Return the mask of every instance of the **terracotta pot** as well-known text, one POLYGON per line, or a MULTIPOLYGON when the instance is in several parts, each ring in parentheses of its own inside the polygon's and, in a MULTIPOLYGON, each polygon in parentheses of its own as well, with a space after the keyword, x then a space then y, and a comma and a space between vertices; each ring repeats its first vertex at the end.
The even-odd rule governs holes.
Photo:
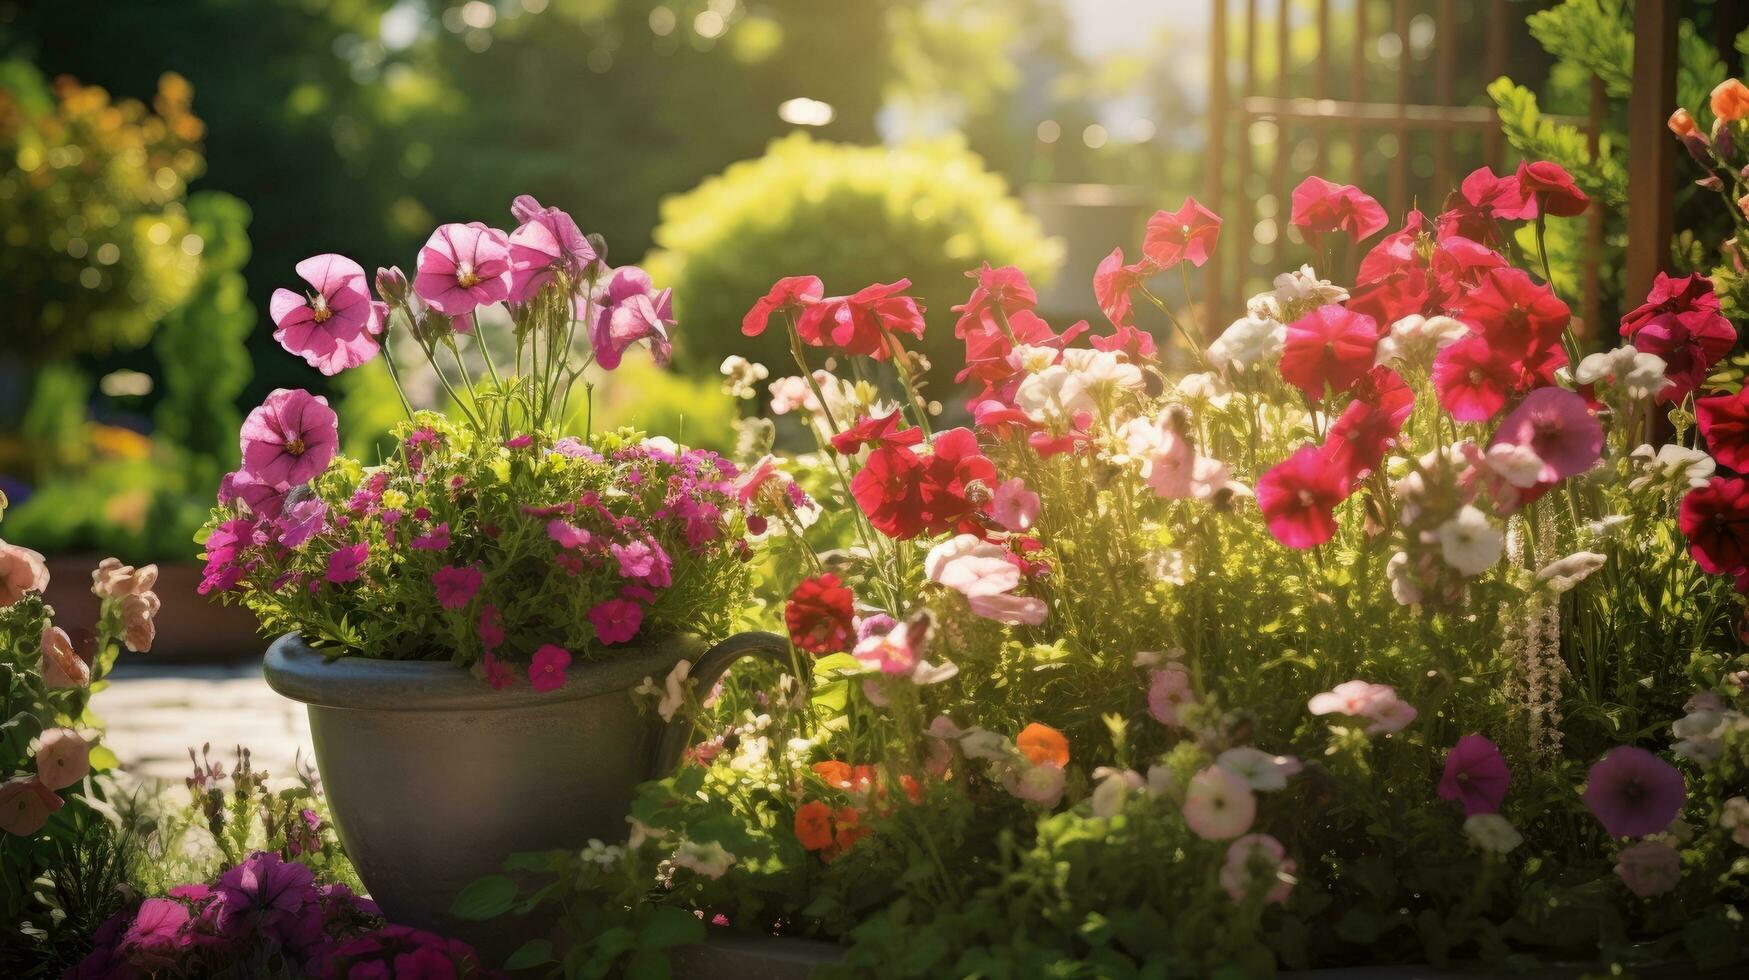
POLYGON ((768 656, 788 665, 787 644, 772 633, 742 633, 709 649, 696 637, 678 636, 612 652, 605 660, 572 663, 564 687, 544 694, 524 685, 498 692, 448 663, 343 657, 330 662, 292 633, 281 637, 269 648, 263 670, 274 691, 307 705, 316 761, 339 837, 371 896, 391 922, 435 930, 471 942, 489 957, 503 957, 543 928, 521 916, 481 923, 457 920, 448 913, 455 897, 470 882, 501 871, 506 856, 519 852, 581 847, 589 838, 622 841, 635 784, 672 770, 691 735, 691 718, 665 723, 649 710, 640 714, 629 691, 649 676, 660 681, 680 659, 689 659, 701 690, 708 690, 725 669, 744 656, 768 656))

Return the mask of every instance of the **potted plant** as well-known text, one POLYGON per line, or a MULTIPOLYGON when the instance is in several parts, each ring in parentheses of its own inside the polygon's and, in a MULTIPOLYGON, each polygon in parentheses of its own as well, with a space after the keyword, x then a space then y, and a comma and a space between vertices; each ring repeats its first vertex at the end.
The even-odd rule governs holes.
MULTIPOLYGON (((308 704, 315 753, 341 839, 369 892, 393 922, 448 931, 447 910, 462 886, 516 850, 563 846, 622 833, 633 786, 676 760, 687 723, 640 712, 627 691, 682 664, 708 683, 740 655, 786 655, 785 646, 764 634, 729 635, 748 593, 746 525, 733 464, 710 452, 684 449, 665 439, 589 431, 590 369, 612 370, 635 344, 665 365, 673 320, 669 298, 636 268, 611 269, 569 216, 523 197, 512 208, 520 225, 509 234, 476 223, 442 225, 422 249, 412 281, 396 269, 378 270, 375 298, 358 263, 329 253, 298 264, 305 288, 276 292, 271 309, 280 343, 329 375, 382 355, 392 375, 391 323, 403 327, 449 395, 449 414, 408 409, 388 453, 372 466, 337 453, 337 417, 323 398, 301 390, 275 390, 241 426, 241 467, 225 478, 205 536, 205 592, 247 606, 277 638, 265 659, 266 678, 279 693, 308 704), (509 334, 515 361, 495 364, 483 333, 509 334), (565 435, 573 387, 582 387, 583 429, 565 435), (485 369, 477 385, 462 367, 462 347, 473 346, 485 369)), ((490 951, 505 941, 495 934, 470 937, 490 951)))

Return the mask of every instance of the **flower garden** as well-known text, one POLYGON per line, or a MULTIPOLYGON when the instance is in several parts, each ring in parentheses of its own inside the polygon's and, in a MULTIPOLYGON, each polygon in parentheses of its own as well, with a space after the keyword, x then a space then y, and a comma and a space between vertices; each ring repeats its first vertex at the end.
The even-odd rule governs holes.
POLYGON ((1267 288, 1232 310, 1199 300, 1191 276, 1243 239, 1195 196, 1154 213, 1080 284, 1104 322, 1056 319, 1020 264, 972 260, 956 293, 920 295, 908 277, 820 275, 800 264, 736 304, 740 324, 694 322, 655 263, 616 263, 586 216, 521 195, 504 212, 434 225, 412 259, 374 269, 318 240, 275 280, 267 315, 276 356, 335 380, 383 370, 386 436, 358 443, 327 394, 280 386, 244 414, 198 535, 199 594, 258 623, 268 684, 310 711, 312 755, 274 781, 243 750, 188 749, 191 774, 173 796, 129 784, 92 705, 121 660, 149 654, 166 617, 158 566, 94 562, 91 623, 55 612, 44 554, 0 541, 0 854, 9 937, 0 964, 32 978, 734 976, 725 949, 757 950, 749 976, 1262 977, 1352 968, 1732 976, 1749 954, 1749 347, 1742 340, 1749 86, 1710 78, 1706 100, 1673 110, 1665 135, 1705 174, 1686 204, 1722 232, 1697 271, 1663 272, 1610 323, 1584 322, 1559 243, 1601 203, 1583 172, 1528 153, 1513 169, 1474 168, 1441 200, 1392 214, 1368 188, 1300 172, 1282 215, 1299 244, 1267 288), (724 397, 743 407, 721 451, 608 416, 615 397, 640 398, 638 371, 669 369, 694 332, 712 333, 724 397))

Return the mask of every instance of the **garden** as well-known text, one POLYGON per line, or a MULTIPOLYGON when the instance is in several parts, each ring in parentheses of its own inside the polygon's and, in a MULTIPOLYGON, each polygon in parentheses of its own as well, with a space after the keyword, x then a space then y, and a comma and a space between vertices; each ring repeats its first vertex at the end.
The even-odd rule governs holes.
POLYGON ((0 5, 0 331, 0 975, 41 978, 1727 977, 1749 962, 1749 215, 1749 8, 1642 0, 1110 4, 1049 0, 894 0, 843 6, 784 0, 193 0, 186 4, 0 5))

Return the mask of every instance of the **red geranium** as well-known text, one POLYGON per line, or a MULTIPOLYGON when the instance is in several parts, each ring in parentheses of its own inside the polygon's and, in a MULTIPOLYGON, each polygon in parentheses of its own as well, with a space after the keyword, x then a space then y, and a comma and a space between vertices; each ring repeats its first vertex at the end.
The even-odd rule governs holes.
POLYGON ((1559 165, 1551 161, 1522 161, 1517 172, 1517 181, 1523 196, 1548 215, 1566 217, 1579 215, 1588 208, 1589 198, 1577 186, 1569 173, 1559 165))
POLYGON ((1326 445, 1326 455, 1345 470, 1352 480, 1359 480, 1378 467, 1388 449, 1394 444, 1414 406, 1414 394, 1397 373, 1383 366, 1372 368, 1355 386, 1355 398, 1332 427, 1326 445))
POLYGON ((1115 326, 1122 326, 1129 323, 1133 312, 1130 294, 1143 280, 1158 271, 1147 258, 1133 265, 1125 265, 1122 247, 1117 247, 1099 263, 1093 278, 1095 297, 1100 309, 1115 326))
POLYGON ((1348 497, 1351 488, 1350 479, 1343 466, 1331 460, 1323 448, 1308 444, 1263 474, 1257 482, 1256 498, 1273 536, 1284 545, 1298 549, 1309 548, 1328 541, 1335 534, 1334 508, 1348 497))
POLYGON ((1037 304, 1037 294, 1020 269, 1014 266, 992 268, 986 261, 980 269, 966 274, 978 282, 965 303, 950 309, 961 315, 955 326, 955 337, 965 338, 973 332, 1002 333, 995 311, 1000 310, 1003 315, 1011 317, 1021 311, 1031 311, 1037 304))
POLYGON ((1352 185, 1340 185, 1316 176, 1307 177, 1292 193, 1291 223, 1305 231, 1315 245, 1325 233, 1346 232, 1356 244, 1383 229, 1388 223, 1387 213, 1376 200, 1352 185))
POLYGON ((1509 358, 1501 356, 1482 336, 1469 335, 1438 351, 1432 369, 1432 377, 1440 404, 1456 420, 1466 422, 1483 422, 1497 414, 1517 389, 1520 370, 1509 358))
POLYGON ((1540 350, 1559 343, 1563 331, 1571 319, 1570 308, 1545 284, 1538 283, 1522 270, 1514 268, 1489 269, 1476 285, 1463 296, 1455 315, 1498 349, 1540 350))
POLYGON ((818 655, 847 651, 855 641, 854 612, 854 595, 835 574, 827 573, 802 580, 791 593, 785 608, 785 621, 791 641, 797 648, 818 655))
POLYGON ((1749 387, 1734 394, 1720 395, 1696 399, 1695 408, 1699 429, 1706 441, 1708 450, 1717 461, 1739 473, 1749 471, 1749 387))
POLYGON ((1691 554, 1703 570, 1712 574, 1738 574, 1749 566, 1749 483, 1741 478, 1713 477, 1707 486, 1690 490, 1683 498, 1679 512, 1679 527, 1689 542, 1691 554))
POLYGON ((910 279, 902 279, 894 283, 871 285, 848 297, 831 297, 812 304, 804 310, 798 324, 798 333, 803 341, 814 346, 833 346, 848 353, 870 356, 877 360, 889 360, 892 352, 886 333, 907 333, 920 338, 925 330, 922 306, 912 297, 900 295, 911 286, 910 279))
POLYGON ((972 516, 989 497, 998 481, 994 464, 982 454, 973 431, 962 427, 947 430, 936 435, 932 444, 933 452, 927 461, 921 489, 928 529, 931 533, 944 533, 954 529, 972 516), (974 485, 981 488, 981 496, 974 490, 974 485))
POLYGON ((1148 220, 1142 250, 1147 259, 1161 269, 1171 268, 1186 259, 1194 266, 1201 267, 1207 260, 1218 242, 1222 219, 1191 197, 1186 199, 1177 212, 1158 211, 1148 220))
POLYGON ((1453 192, 1446 201, 1446 211, 1439 216, 1439 237, 1454 235, 1478 242, 1491 244, 1501 239, 1497 222, 1533 219, 1536 212, 1535 203, 1525 197, 1522 187, 1516 176, 1498 176, 1487 166, 1476 169, 1465 178, 1459 190, 1453 192))
POLYGON ((780 278, 765 296, 756 301, 744 317, 742 327, 744 336, 759 336, 766 329, 771 315, 781 310, 798 311, 822 299, 824 286, 818 277, 809 276, 780 278))
POLYGON ((923 432, 918 428, 898 429, 903 417, 901 411, 896 408, 885 416, 863 416, 850 428, 833 436, 830 442, 836 450, 847 455, 856 454, 865 444, 879 446, 910 446, 922 442, 923 432))
POLYGON ((924 460, 909 447, 882 446, 873 450, 851 482, 852 495, 875 529, 891 538, 907 539, 919 535, 928 524, 920 482, 926 468, 924 460))
POLYGON ((1314 400, 1323 400, 1327 390, 1345 391, 1373 366, 1379 331, 1372 317, 1332 304, 1317 309, 1286 327, 1286 337, 1279 366, 1281 376, 1314 400))

